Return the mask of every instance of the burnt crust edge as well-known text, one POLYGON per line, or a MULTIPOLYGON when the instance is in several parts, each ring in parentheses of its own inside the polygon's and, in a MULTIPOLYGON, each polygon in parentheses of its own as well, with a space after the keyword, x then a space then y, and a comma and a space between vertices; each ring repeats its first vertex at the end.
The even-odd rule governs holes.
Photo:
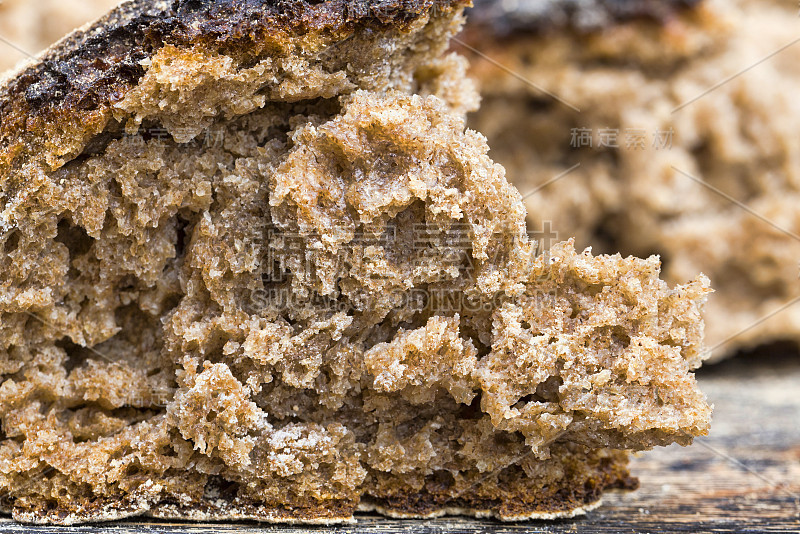
POLYGON ((47 142, 59 133, 87 140, 104 128, 110 118, 112 105, 123 99, 127 91, 135 87, 145 73, 144 63, 166 45, 182 48, 196 46, 233 55, 245 55, 260 51, 267 37, 290 43, 292 38, 313 33, 334 40, 343 40, 361 27, 376 31, 405 30, 418 20, 438 12, 451 12, 469 4, 470 0, 383 0, 377 3, 364 0, 215 0, 207 3, 194 0, 132 0, 122 4, 95 22, 73 32, 32 61, 22 64, 17 72, 6 76, 0 86, 0 175, 21 166, 20 160, 47 157, 52 151, 47 142))

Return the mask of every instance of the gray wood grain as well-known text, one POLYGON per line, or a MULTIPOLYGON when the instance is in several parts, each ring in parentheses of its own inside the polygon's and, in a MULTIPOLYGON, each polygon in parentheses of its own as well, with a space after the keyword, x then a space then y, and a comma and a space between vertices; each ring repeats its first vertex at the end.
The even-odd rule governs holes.
POLYGON ((581 518, 557 521, 542 521, 511 524, 463 518, 447 518, 424 521, 391 520, 372 515, 361 515, 357 524, 337 527, 307 527, 230 523, 202 524, 153 521, 135 521, 80 527, 30 527, 0 518, 0 532, 43 534, 80 533, 156 534, 235 533, 262 534, 271 533, 292 534, 307 533, 330 534, 474 534, 535 533, 734 532, 800 532, 800 356, 779 358, 751 357, 721 364, 700 372, 700 383, 715 407, 711 434, 687 448, 674 446, 648 452, 633 460, 632 471, 641 479, 641 489, 635 492, 606 495, 602 507, 581 518))

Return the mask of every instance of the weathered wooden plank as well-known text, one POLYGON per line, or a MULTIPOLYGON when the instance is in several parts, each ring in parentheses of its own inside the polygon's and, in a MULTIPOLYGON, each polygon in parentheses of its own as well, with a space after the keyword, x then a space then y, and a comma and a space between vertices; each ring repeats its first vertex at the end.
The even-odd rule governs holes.
POLYGON ((604 506, 584 517, 571 520, 505 524, 493 521, 453 518, 424 521, 391 520, 371 515, 360 516, 358 524, 338 527, 291 527, 250 523, 220 524, 169 523, 158 521, 134 521, 82 527, 29 527, 0 519, 0 532, 46 534, 78 533, 153 534, 196 534, 210 532, 225 534, 311 533, 316 534, 463 534, 690 532, 775 532, 800 533, 800 357, 737 361, 722 364, 701 373, 702 387, 716 407, 711 435, 688 448, 674 446, 646 453, 633 460, 633 470, 642 482, 638 492, 610 494, 606 497, 604 506))

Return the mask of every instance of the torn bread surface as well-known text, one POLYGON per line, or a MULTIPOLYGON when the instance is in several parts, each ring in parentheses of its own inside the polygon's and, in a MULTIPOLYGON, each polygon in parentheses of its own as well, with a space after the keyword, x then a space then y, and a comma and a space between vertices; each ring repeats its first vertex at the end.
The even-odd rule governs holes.
POLYGON ((349 522, 360 507, 400 518, 465 513, 511 520, 573 516, 595 506, 604 490, 634 488, 625 451, 690 441, 708 430, 710 410, 693 377, 703 355, 701 310, 709 290, 705 276, 672 288, 659 279, 659 260, 579 253, 568 240, 541 252, 526 234, 524 200, 489 157, 484 137, 464 127, 464 114, 478 103, 474 87, 465 77, 466 61, 446 49, 461 22, 461 5, 418 2, 379 10, 368 3, 290 2, 280 8, 262 2, 164 3, 139 1, 124 4, 84 33, 75 34, 0 89, 5 111, 0 127, 0 262, 0 507, 22 522, 69 524, 142 516, 199 520, 252 519, 270 522, 324 524, 349 522))

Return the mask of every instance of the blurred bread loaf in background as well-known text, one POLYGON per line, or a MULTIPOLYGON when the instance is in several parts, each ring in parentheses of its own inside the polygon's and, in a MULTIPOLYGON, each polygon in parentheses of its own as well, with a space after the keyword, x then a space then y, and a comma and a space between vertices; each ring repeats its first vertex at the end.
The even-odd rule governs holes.
POLYGON ((800 253, 800 157, 800 101, 795 97, 800 78, 797 5, 767 0, 701 1, 565 0, 557 2, 476 0, 459 48, 469 58, 482 95, 481 109, 472 116, 470 126, 488 137, 491 157, 506 168, 508 177, 525 197, 532 232, 557 234, 556 241, 575 235, 578 248, 592 246, 594 252, 661 256, 666 279, 673 283, 699 271, 709 276, 716 292, 709 300, 706 319, 706 341, 717 359, 772 342, 800 340, 800 305, 791 305, 800 295, 798 264, 800 253))

